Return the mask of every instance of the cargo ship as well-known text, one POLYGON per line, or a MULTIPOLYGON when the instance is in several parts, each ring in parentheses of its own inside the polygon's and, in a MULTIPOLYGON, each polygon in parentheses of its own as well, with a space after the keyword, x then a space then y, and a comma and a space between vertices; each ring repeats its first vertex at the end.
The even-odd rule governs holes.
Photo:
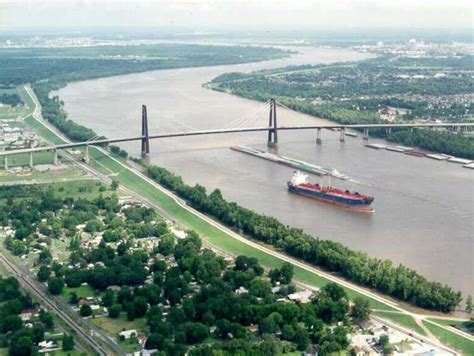
POLYGON ((371 213, 376 210, 371 205, 374 200, 374 197, 360 194, 356 192, 353 193, 345 189, 345 191, 327 186, 325 187, 321 184, 311 184, 308 180, 308 175, 302 173, 296 170, 291 180, 287 183, 288 189, 291 192, 308 197, 333 205, 354 211, 371 213))

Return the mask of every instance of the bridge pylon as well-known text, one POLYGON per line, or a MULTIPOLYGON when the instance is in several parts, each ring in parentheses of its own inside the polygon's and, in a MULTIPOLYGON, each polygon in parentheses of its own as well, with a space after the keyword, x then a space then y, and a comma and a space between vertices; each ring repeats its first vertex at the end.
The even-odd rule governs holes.
POLYGON ((276 103, 275 99, 271 98, 270 101, 269 126, 267 143, 268 147, 273 147, 277 146, 278 142, 278 131, 277 120, 276 107, 276 103))
POLYGON ((150 153, 149 138, 148 124, 147 115, 147 109, 146 105, 142 105, 142 135, 141 146, 141 150, 142 158, 150 153))

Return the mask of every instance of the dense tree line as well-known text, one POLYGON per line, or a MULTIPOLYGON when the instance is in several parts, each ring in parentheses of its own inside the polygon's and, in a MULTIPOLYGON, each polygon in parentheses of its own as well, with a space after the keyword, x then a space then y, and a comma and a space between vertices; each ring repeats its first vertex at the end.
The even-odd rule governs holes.
POLYGON ((97 136, 93 130, 76 123, 72 120, 67 118, 67 115, 63 108, 63 102, 61 102, 57 96, 50 97, 50 92, 58 89, 64 85, 60 82, 45 81, 43 82, 37 83, 32 86, 41 104, 43 117, 52 124, 73 141, 86 141, 97 136))
POLYGON ((17 106, 22 104, 23 103, 19 95, 15 93, 10 94, 6 93, 0 95, 0 103, 1 103, 12 106, 17 106))
POLYGON ((337 273, 361 285, 376 289, 381 292, 424 308, 446 312, 452 311, 461 300, 461 293, 453 291, 449 286, 435 282, 431 282, 416 272, 402 265, 395 266, 388 260, 382 260, 368 257, 365 253, 353 251, 339 243, 315 238, 298 229, 286 226, 273 218, 262 215, 240 206, 233 202, 229 203, 222 196, 218 189, 208 195, 204 187, 198 185, 191 187, 185 184, 181 178, 163 168, 150 165, 147 169, 148 175, 160 184, 173 191, 186 200, 195 208, 216 218, 225 224, 242 232, 256 239, 272 245, 284 251, 290 255, 337 273))
POLYGON ((474 160, 474 136, 467 136, 460 134, 419 129, 416 129, 411 132, 405 131, 394 132, 387 137, 388 140, 403 144, 404 145, 414 147, 422 147, 425 149, 436 152, 440 152, 451 155, 474 160))

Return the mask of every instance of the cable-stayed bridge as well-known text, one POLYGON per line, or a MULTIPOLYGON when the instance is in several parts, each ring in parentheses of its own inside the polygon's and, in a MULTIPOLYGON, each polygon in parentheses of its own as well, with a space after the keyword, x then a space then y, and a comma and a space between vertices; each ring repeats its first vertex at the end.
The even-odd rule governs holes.
POLYGON ((267 132, 267 145, 274 146, 278 144, 278 135, 280 131, 299 130, 316 130, 316 143, 322 143, 322 129, 332 129, 339 130, 340 134, 340 140, 344 142, 347 129, 354 129, 363 130, 363 139, 368 141, 370 129, 384 129, 389 131, 393 128, 440 128, 449 129, 455 131, 465 131, 474 126, 474 123, 461 123, 457 122, 441 123, 394 123, 372 124, 336 124, 314 125, 298 125, 278 126, 277 121, 277 105, 287 108, 272 98, 252 114, 269 110, 268 125, 262 126, 247 126, 251 121, 255 124, 255 120, 252 119, 252 115, 242 115, 231 121, 221 129, 211 129, 197 130, 187 125, 181 124, 189 129, 185 131, 179 131, 153 134, 149 134, 148 127, 148 119, 147 108, 144 104, 142 108, 141 135, 115 138, 97 138, 97 136, 87 141, 66 143, 62 144, 22 149, 1 151, 0 156, 4 156, 4 163, 5 169, 8 169, 8 156, 29 153, 29 164, 32 168, 34 164, 33 154, 38 152, 51 151, 54 153, 54 163, 58 165, 58 150, 85 147, 85 155, 84 160, 89 163, 89 146, 102 146, 114 143, 137 141, 141 141, 141 151, 142 155, 148 155, 150 152, 150 140, 180 137, 236 133, 259 132, 267 132))

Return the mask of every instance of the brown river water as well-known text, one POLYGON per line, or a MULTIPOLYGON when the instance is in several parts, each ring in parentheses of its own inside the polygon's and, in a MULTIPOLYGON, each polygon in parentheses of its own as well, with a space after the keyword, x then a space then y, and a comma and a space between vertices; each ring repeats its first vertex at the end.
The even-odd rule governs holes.
MULTIPOLYGON (((280 131, 277 153, 324 166, 333 167, 352 177, 352 181, 331 180, 333 186, 355 190, 375 196, 375 214, 365 214, 348 211, 288 193, 286 189, 286 182, 292 174, 293 169, 230 150, 231 145, 249 145, 266 149, 266 132, 232 134, 152 140, 150 161, 182 176, 188 184, 200 183, 209 190, 220 188, 226 198, 259 212, 274 216, 284 223, 301 228, 314 236, 337 241, 375 257, 391 259, 395 264, 401 263, 413 268, 430 279, 446 283, 466 293, 474 294, 474 172, 456 164, 409 156, 398 153, 364 147, 361 135, 356 138, 347 137, 346 142, 341 143, 337 132, 323 131, 323 144, 315 144, 316 131, 280 131)), ((260 108, 263 104, 203 88, 202 84, 223 73, 234 71, 248 71, 280 67, 288 65, 326 63, 364 59, 370 55, 337 49, 302 47, 299 54, 286 59, 247 64, 154 71, 72 83, 58 92, 71 118, 110 138, 140 134, 141 105, 147 103, 150 133, 229 127, 242 122, 245 114, 260 108)), ((278 107, 278 120, 280 125, 321 123, 326 121, 278 107)), ((121 145, 133 156, 139 156, 140 145, 138 141, 121 145)), ((269 112, 262 112, 257 121, 244 123, 248 126, 264 126, 269 112)))

